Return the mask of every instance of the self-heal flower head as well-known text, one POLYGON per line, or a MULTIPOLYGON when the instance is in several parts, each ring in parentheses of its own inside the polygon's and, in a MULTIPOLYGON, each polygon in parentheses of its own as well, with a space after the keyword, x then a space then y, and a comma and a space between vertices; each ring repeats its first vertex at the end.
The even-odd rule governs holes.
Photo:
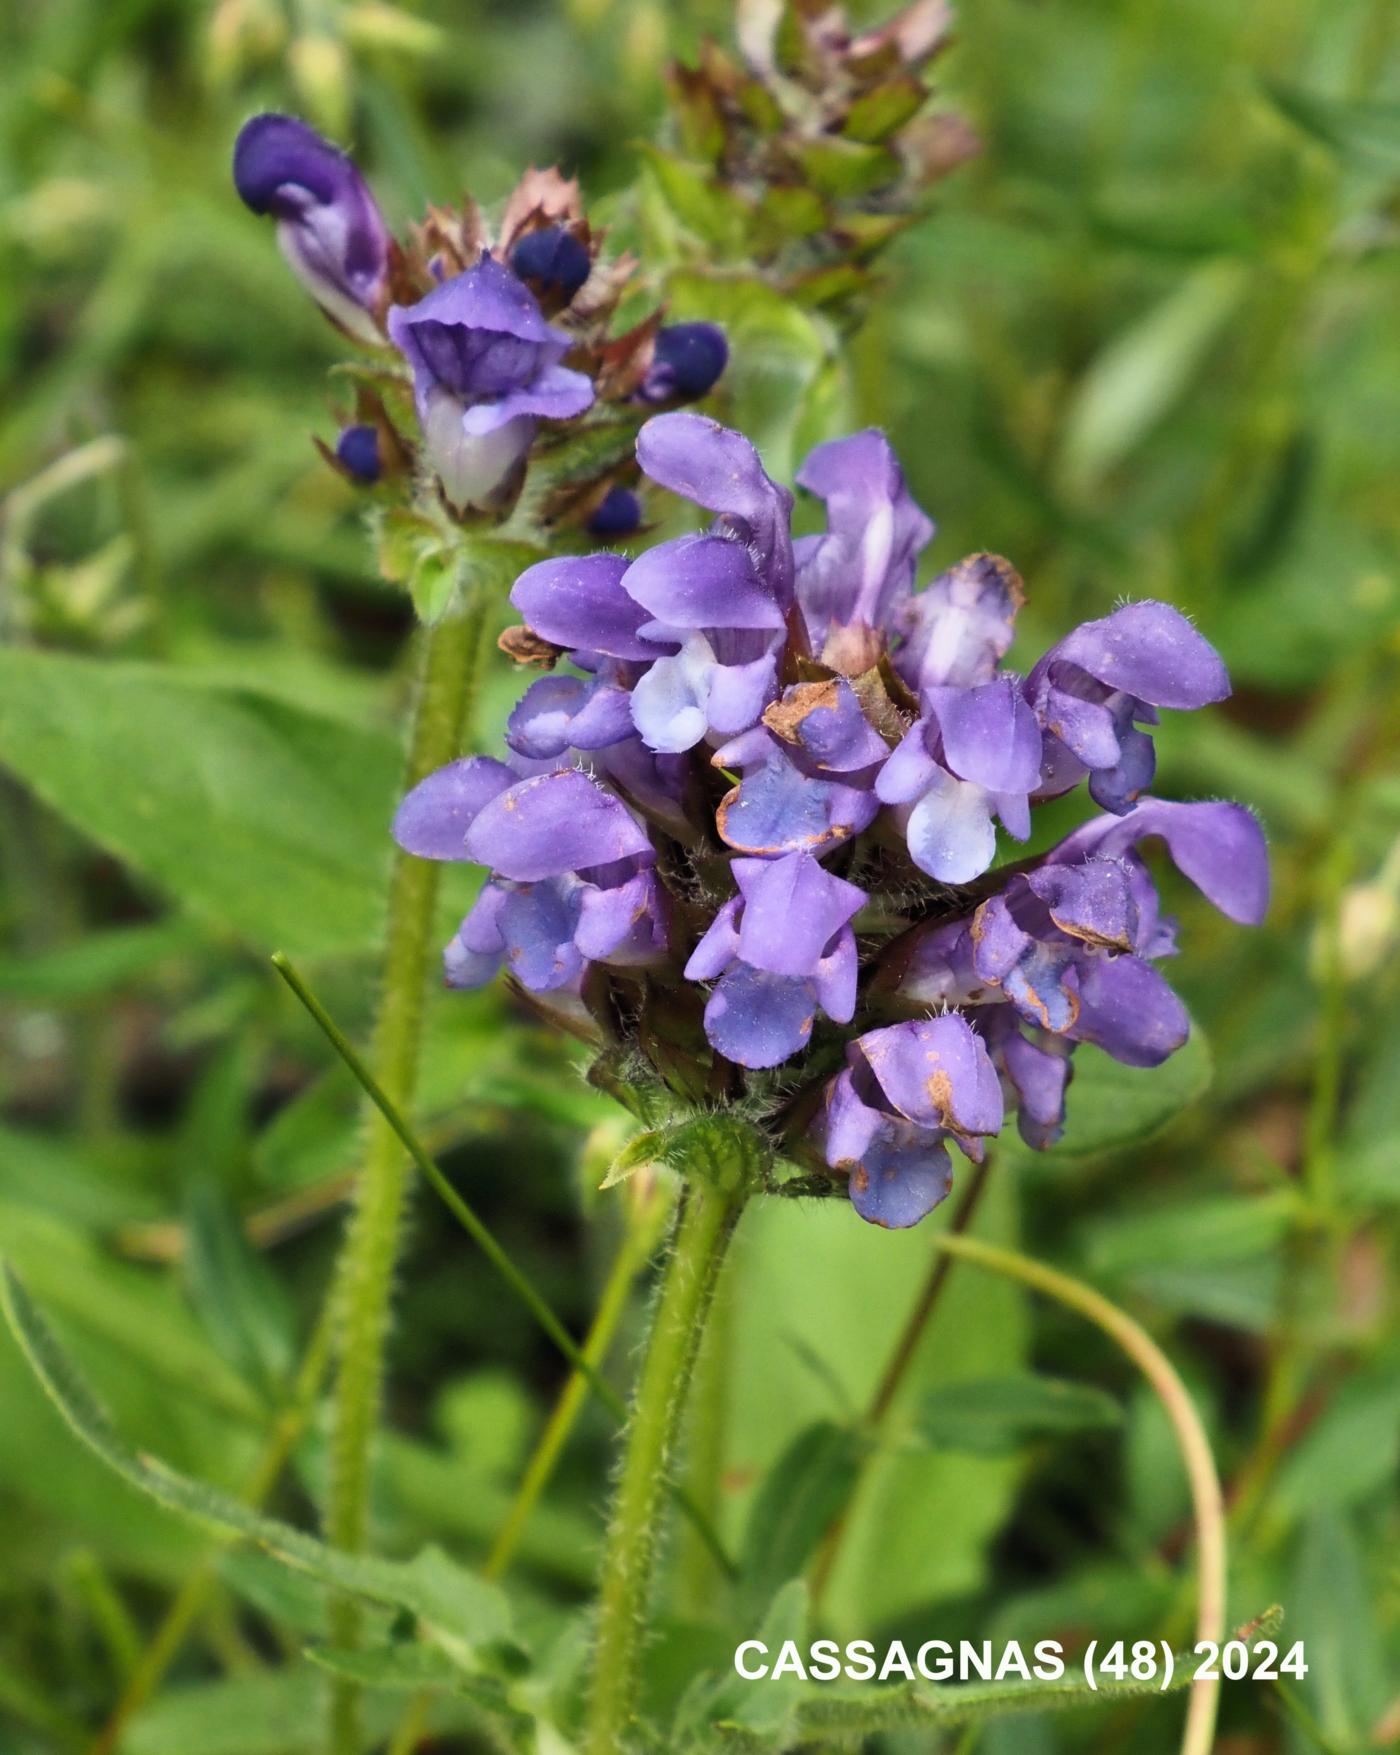
POLYGON ((279 243, 290 266, 326 314, 357 341, 383 345, 380 317, 386 294, 391 245, 388 230, 364 179, 349 158, 296 118, 270 113, 254 117, 241 129, 234 149, 233 176, 240 198, 255 212, 275 217, 279 243))
POLYGON ((893 1229, 916 1223, 947 1193, 957 1152, 978 1161, 1010 1112, 1027 1142, 1043 1149, 1060 1136, 1075 1052, 1086 1043, 1133 1066, 1154 1067, 1185 1042, 1190 1019, 1156 965, 1176 947, 1141 847, 1161 839, 1181 871, 1233 920, 1258 921, 1268 896, 1262 831, 1241 806, 1137 799, 1144 725, 1158 707, 1185 708, 1225 692, 1224 666, 1186 620, 1165 604, 1132 604, 1067 636, 1024 678, 1004 668, 1024 587, 1008 562, 975 554, 915 590, 920 554, 933 533, 883 435, 870 430, 817 448, 796 479, 826 504, 826 532, 793 541, 791 499, 744 436, 696 414, 668 413, 641 428, 636 459, 645 477, 711 513, 708 528, 625 555, 607 552, 543 559, 520 575, 510 596, 526 624, 502 637, 505 650, 548 669, 525 690, 506 727, 509 764, 477 758, 428 777, 405 801, 395 831, 410 852, 487 865, 486 886, 445 955, 449 983, 474 986, 503 970, 519 990, 604 1046, 612 1089, 652 1077, 686 1102, 743 1102, 778 1150, 845 1190, 863 1219, 893 1229), (999 834, 1025 840, 1035 806, 1089 773, 1111 808, 1041 856, 995 873, 999 834))
POLYGON ((585 412, 594 399, 589 377, 560 364, 572 345, 569 336, 547 323, 532 292, 514 275, 484 252, 475 266, 446 281, 413 306, 393 305, 388 314, 388 334, 412 367, 415 402, 430 461, 453 508, 488 507, 508 489, 528 453, 540 418, 567 419, 585 412))

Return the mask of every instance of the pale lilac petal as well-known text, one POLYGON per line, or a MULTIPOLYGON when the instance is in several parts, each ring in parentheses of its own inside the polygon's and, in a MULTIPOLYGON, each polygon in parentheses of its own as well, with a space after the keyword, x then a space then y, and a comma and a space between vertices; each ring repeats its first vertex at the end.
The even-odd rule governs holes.
POLYGON ((632 735, 630 699, 625 691, 565 673, 554 673, 536 680, 524 694, 507 721, 507 742, 516 753, 534 759, 551 760, 571 748, 592 750, 632 735))
POLYGON ((999 1131, 1003 1117, 1003 1097, 983 1040, 960 1013, 951 1012, 932 1018, 906 1022, 867 1032, 850 1046, 854 1064, 863 1059, 894 1109, 922 1127, 946 1129, 961 1135, 991 1135, 999 1131))
POLYGON ((1267 845, 1257 819, 1241 805, 1222 801, 1184 803, 1145 798, 1126 817, 1098 817, 1077 830, 1045 857, 1054 864, 1074 863, 1089 857, 1117 858, 1149 837, 1162 837, 1177 868, 1223 913, 1241 924, 1260 924, 1268 910, 1269 872, 1267 845))
POLYGON ((1123 606, 1105 618, 1080 625, 1046 655, 1037 668, 1070 663, 1109 687, 1161 707, 1189 710, 1225 699, 1230 693, 1229 676, 1217 652, 1178 610, 1162 602, 1147 601, 1123 606))
POLYGON ((849 1173, 849 1196, 858 1214, 868 1222, 889 1230, 906 1229, 918 1223, 945 1199, 951 1188, 952 1172, 948 1152, 937 1136, 911 1125, 885 1117, 860 1162, 849 1173))
POLYGON ((510 768, 491 757, 460 758, 426 777, 400 803, 393 824, 393 836, 401 848, 422 858, 465 862, 473 857, 465 847, 465 834, 483 807, 518 780, 510 768))
POLYGON ((717 912, 713 921, 696 946, 684 968, 684 975, 688 980, 704 982, 720 975, 738 955, 739 941, 737 918, 742 899, 736 896, 723 904, 717 912))
POLYGON ((1013 677, 1007 676, 970 689, 939 688, 928 692, 927 701, 938 721, 946 767, 956 776, 992 791, 1027 794, 1036 787, 1040 772, 1042 741, 1039 723, 1013 677))
POLYGON ((583 888, 574 943, 584 958, 624 966, 637 966, 654 961, 665 952, 665 933, 656 874, 647 868, 620 885, 603 889, 592 883, 583 888))
POLYGON ((781 629, 785 617, 771 586, 759 574, 744 544, 715 535, 695 534, 657 545, 633 561, 622 581, 629 595, 661 623, 678 628, 781 629))
POLYGON ((857 621, 882 629, 912 588, 917 556, 934 534, 934 526, 910 496, 901 468, 884 434, 874 428, 820 445, 810 453, 797 474, 798 484, 826 500, 828 534, 805 552, 796 590, 815 644, 819 646, 829 623, 847 624, 857 621))
POLYGON ((804 1049, 810 1037, 816 1009, 816 993, 813 981, 779 975, 752 968, 744 962, 735 962, 720 979, 705 1008, 705 1029, 709 1041, 723 1057, 754 1070, 776 1066, 804 1049))
POLYGON ((712 733, 724 737, 731 737, 755 725, 776 691, 777 650, 746 663, 717 665, 710 677, 708 708, 709 727, 712 733))
POLYGON ((1074 1029, 1075 1038, 1096 1044, 1122 1063, 1141 1067, 1157 1066, 1183 1045, 1189 1035, 1190 1021, 1183 1004, 1160 973, 1151 965, 1132 955, 1085 959, 1079 970, 1080 1013, 1074 1029))
POLYGON ((516 581, 509 599, 538 636, 566 649, 592 651, 630 660, 652 660, 663 648, 640 638, 637 631, 649 615, 628 594, 621 583, 629 564, 626 557, 610 553, 544 560, 526 569, 516 581))
POLYGON ((743 899, 738 948, 740 956, 752 966, 782 975, 813 976, 832 937, 854 917, 868 898, 863 890, 827 872, 810 853, 798 850, 775 860, 736 859, 732 865, 743 899))
MULTIPOLYGON (((770 737, 767 754, 723 800, 716 815, 720 836, 737 851, 766 857, 799 850, 817 852, 837 845, 869 825, 879 809, 874 793, 832 782, 813 779, 793 766, 770 737)), ((724 751, 714 757, 718 765, 724 751)))
POLYGON ((884 763, 874 782, 874 790, 881 801, 891 805, 911 802, 921 797, 934 781, 939 772, 938 764, 929 752, 928 743, 931 721, 922 718, 909 730, 884 763))
POLYGON ((959 884, 971 881, 989 868, 995 855, 996 840, 989 794, 980 787, 937 770, 928 789, 910 813, 906 829, 910 856, 919 868, 942 883, 959 884))
POLYGON ((835 1023, 846 1024, 854 1018, 857 1000, 859 970, 857 946, 852 929, 848 926, 841 929, 827 954, 818 962, 814 975, 818 1002, 822 1011, 835 1023))
POLYGON ((648 836, 626 808, 600 786, 576 770, 565 770, 528 779, 499 794, 479 812, 467 833, 468 856, 517 881, 528 882, 585 869, 632 856, 654 858, 648 836))
POLYGON ((657 659, 632 688, 630 708, 632 722, 645 744, 653 751, 676 754, 690 749, 702 741, 708 730, 711 683, 717 667, 712 648, 701 633, 690 634, 676 655, 657 659))
POLYGON ((1077 865, 1049 864, 1027 874, 1026 881, 1032 892, 1045 904, 1057 929, 1089 946, 1120 951, 1132 951, 1138 943, 1139 917, 1137 898, 1128 868, 1122 861, 1099 858, 1077 865))
POLYGON ((844 677, 821 682, 793 685, 764 716, 769 728, 786 742, 799 748, 817 770, 833 773, 856 773, 882 764, 890 753, 889 746, 869 722, 853 688, 844 677))
POLYGON ((1012 641, 1016 614, 1024 598, 1023 584, 1009 562, 989 554, 974 554, 940 576, 906 605, 901 620, 906 639, 896 658, 897 667, 916 692, 940 686, 973 687, 988 682, 1012 641))
POLYGON ((769 582, 782 609, 791 601, 793 562, 789 529, 792 495, 769 479, 749 439, 703 416, 686 411, 655 416, 639 430, 636 448, 639 465, 653 481, 727 519, 733 531, 750 547, 757 571, 769 582))
POLYGON ((568 985, 579 973, 583 960, 573 940, 580 913, 583 886, 570 876, 510 889, 502 902, 497 919, 506 950, 506 967, 526 988, 535 992, 546 992, 568 985))

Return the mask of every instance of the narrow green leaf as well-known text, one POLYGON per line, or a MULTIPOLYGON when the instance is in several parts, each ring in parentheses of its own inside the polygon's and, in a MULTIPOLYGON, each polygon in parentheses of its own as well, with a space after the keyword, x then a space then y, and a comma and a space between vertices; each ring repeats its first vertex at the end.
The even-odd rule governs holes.
POLYGON ((917 1419, 918 1435, 934 1449, 993 1455, 1008 1454, 1033 1441, 1086 1431, 1110 1429, 1122 1423, 1122 1409, 1107 1393, 1089 1386, 1027 1373, 946 1385, 932 1389, 924 1396, 917 1419))
POLYGON ((1059 470, 1061 486, 1072 499, 1088 495, 1148 436, 1182 396, 1241 302, 1246 284, 1245 271, 1234 262, 1215 262, 1197 270, 1166 298, 1109 341, 1085 373, 1067 413, 1062 437, 1059 470))
POLYGON ((347 1593, 407 1611, 418 1619, 449 1649, 465 1653, 506 1638, 510 1630, 504 1594, 432 1547, 407 1562, 342 1553, 294 1527, 262 1515, 217 1490, 178 1474, 153 1457, 130 1450, 114 1431, 104 1411, 61 1348, 7 1263, 0 1268, 0 1302, 12 1332, 47 1394, 77 1438, 131 1486, 177 1514, 225 1538, 246 1540, 291 1569, 347 1593))
POLYGON ((466 1673, 434 1646, 403 1642, 391 1645, 352 1650, 312 1645, 304 1654, 319 1667, 367 1688, 400 1692, 427 1689, 444 1691, 461 1697, 498 1722, 509 1736, 517 1740, 531 1737, 536 1724, 533 1715, 516 1707, 510 1700, 506 1682, 495 1676, 466 1673))
POLYGON ((800 1431, 772 1467, 751 1507, 740 1562, 741 1590, 750 1606, 767 1602, 784 1581, 800 1575, 825 1532, 844 1507, 857 1478, 865 1443, 855 1431, 821 1420, 800 1431))

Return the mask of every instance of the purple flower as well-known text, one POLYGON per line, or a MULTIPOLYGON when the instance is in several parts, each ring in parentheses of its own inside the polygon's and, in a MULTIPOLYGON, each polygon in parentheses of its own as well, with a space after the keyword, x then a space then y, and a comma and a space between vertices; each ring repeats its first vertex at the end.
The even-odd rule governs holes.
POLYGON ((1220 701, 1230 694, 1228 676, 1218 654, 1177 609, 1151 601, 1126 605, 1104 619, 1083 624, 1039 660, 1026 682, 1026 693, 1046 734, 1044 794, 1064 792, 1087 772, 1090 794, 1103 809, 1122 815, 1150 785, 1156 768, 1152 738, 1139 727, 1156 723, 1158 707, 1189 709, 1220 701))
POLYGON ((1041 731, 1014 678, 1004 675, 970 687, 939 686, 925 691, 926 714, 915 722, 874 781, 881 802, 899 807, 910 855, 920 870, 945 883, 969 882, 990 867, 995 853, 994 813, 1018 840, 1025 840, 1030 830, 1029 796, 1037 787, 1041 769, 1041 731))
POLYGON ((653 358, 638 393, 640 401, 654 404, 698 400, 708 394, 723 373, 728 361, 728 345, 725 332, 716 325, 704 321, 662 326, 656 333, 653 358))
POLYGON ((239 196, 253 212, 272 215, 277 221, 279 243, 290 266, 328 316, 355 340, 382 346, 380 315, 386 292, 391 244, 388 230, 367 186, 351 160, 297 118, 269 113, 253 117, 240 131, 234 148, 233 175, 239 196))
POLYGON ((718 980, 705 1009, 705 1030, 711 1044, 727 1058, 749 1068, 771 1068, 799 1052, 808 1041, 818 1008, 837 1023, 848 1023, 855 1013, 857 961, 855 940, 849 924, 866 900, 865 892, 825 871, 810 853, 794 852, 778 859, 737 858, 730 864, 740 894, 721 908, 684 968, 687 980, 718 980))
POLYGON ((1260 827, 1239 805, 1137 799, 1152 748, 1141 728, 1160 708, 1197 706, 1227 691, 1219 658, 1174 609, 1136 604, 1069 634, 1024 680, 1002 668, 1024 588, 1006 561, 975 554, 915 592, 917 555, 932 533, 882 435, 870 431, 817 448, 797 478, 827 503, 827 532, 793 544, 790 500, 744 437, 695 414, 668 413, 644 424, 636 448, 645 475, 712 513, 709 529, 654 545, 633 559, 611 552, 542 561, 521 574, 511 595, 533 638, 512 646, 555 665, 526 689, 508 723, 509 765, 481 758, 448 766, 409 795, 395 827, 402 846, 428 857, 477 860, 491 874, 445 957, 449 982, 476 985, 501 968, 572 1029, 589 1019, 635 1078, 645 1066, 680 1099, 742 1095, 775 1148, 843 1181, 860 1216, 895 1229, 918 1222, 949 1190, 950 1142, 976 1160, 1011 1111, 1030 1145, 1051 1146, 1062 1129, 1075 1049, 1086 1042, 1133 1066, 1155 1066, 1185 1042, 1190 1020, 1157 966, 1176 946, 1140 846, 1161 839, 1181 871, 1233 920, 1259 921, 1267 904, 1267 860, 1260 827), (998 824, 1026 840, 1034 806, 1086 775, 1109 809, 1042 855, 991 878, 998 824))
POLYGON ((586 411, 594 400, 591 380, 559 363, 572 345, 569 337, 546 322, 532 292, 513 274, 485 253, 474 267, 445 281, 413 306, 392 306, 387 317, 389 335, 412 366, 417 413, 429 456, 449 503, 459 510, 491 506, 510 495, 530 447, 540 418, 569 419, 586 411))
POLYGON ((951 1166, 944 1142, 950 1138, 971 1158, 981 1161, 984 1138, 999 1132, 1003 1115, 1002 1090, 982 1039, 959 1013, 946 1014, 869 1031, 848 1046, 848 1066, 827 1087, 821 1139, 827 1164, 848 1176, 850 1198, 864 1219, 894 1230, 915 1224, 946 1196, 951 1182, 951 1166))
POLYGON ((827 504, 827 534, 799 542, 797 591, 813 650, 821 652, 831 627, 858 624, 875 630, 890 626, 911 596, 918 556, 934 534, 934 526, 909 495, 901 468, 884 434, 874 428, 815 447, 796 474, 799 485, 822 498, 827 504))

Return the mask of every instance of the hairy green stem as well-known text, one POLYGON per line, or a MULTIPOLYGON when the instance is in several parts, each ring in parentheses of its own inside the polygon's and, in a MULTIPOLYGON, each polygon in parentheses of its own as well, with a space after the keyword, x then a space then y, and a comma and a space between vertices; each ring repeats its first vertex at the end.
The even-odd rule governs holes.
MULTIPOLYGON (((373 1103, 366 1117, 364 1155, 356 1187, 355 1203, 337 1265, 335 1292, 338 1367, 333 1396, 326 1534, 331 1544, 350 1553, 362 1550, 368 1537, 372 1456, 381 1398, 392 1286, 405 1197, 407 1160, 403 1144, 373 1103)), ((378 1082, 396 1105, 407 1105, 416 1089, 425 983, 433 949, 440 865, 399 852, 395 857, 389 893, 379 1004, 370 1058, 378 1082)), ((410 787, 457 754, 479 675, 485 606, 484 585, 473 579, 464 585, 464 599, 423 635, 405 778, 410 787)), ((360 1742, 359 1688, 339 1678, 332 1687, 328 1740, 332 1755, 357 1755, 360 1742)), ((332 1599, 329 1631, 333 1644, 351 1648, 358 1642, 361 1613, 353 1599, 332 1599)))
POLYGON ((602 1564, 593 1677, 585 1746, 587 1755, 624 1755, 632 1740, 667 1480, 686 1408, 690 1385, 719 1271, 748 1191, 737 1178, 723 1183, 697 1177, 687 1183, 654 1306, 652 1322, 638 1381, 602 1564))

